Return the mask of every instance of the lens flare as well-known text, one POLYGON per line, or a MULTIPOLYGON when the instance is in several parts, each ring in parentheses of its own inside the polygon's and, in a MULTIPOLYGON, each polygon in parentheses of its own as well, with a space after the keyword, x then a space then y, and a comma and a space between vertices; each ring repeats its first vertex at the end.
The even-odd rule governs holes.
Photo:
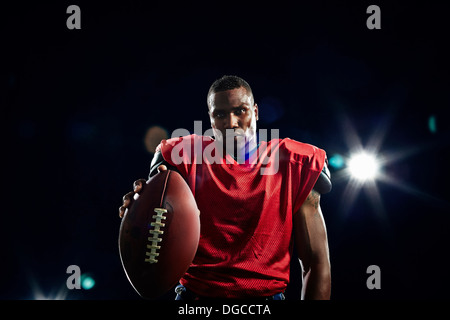
POLYGON ((380 166, 375 155, 363 151, 358 153, 351 156, 348 162, 348 169, 351 177, 361 182, 365 182, 369 180, 372 181, 376 179, 379 172, 380 166))

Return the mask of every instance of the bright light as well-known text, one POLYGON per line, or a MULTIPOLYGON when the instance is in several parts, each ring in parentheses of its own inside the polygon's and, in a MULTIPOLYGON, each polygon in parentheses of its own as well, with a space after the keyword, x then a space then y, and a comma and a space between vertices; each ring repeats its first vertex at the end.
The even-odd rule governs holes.
POLYGON ((86 290, 88 290, 92 289, 95 285, 95 281, 90 275, 84 274, 81 277, 81 287, 86 290))
POLYGON ((375 155, 364 152, 360 152, 350 157, 348 164, 348 169, 352 177, 357 180, 361 182, 365 182, 369 180, 375 180, 379 172, 379 164, 375 156, 375 155))
POLYGON ((32 298, 30 299, 37 300, 66 300, 69 292, 65 283, 56 291, 55 287, 51 292, 45 293, 43 291, 40 287, 35 279, 31 278, 30 282, 32 289, 32 298))
POLYGON ((339 154, 334 154, 334 155, 330 157, 328 161, 330 166, 336 169, 340 169, 345 165, 345 161, 343 157, 339 154))

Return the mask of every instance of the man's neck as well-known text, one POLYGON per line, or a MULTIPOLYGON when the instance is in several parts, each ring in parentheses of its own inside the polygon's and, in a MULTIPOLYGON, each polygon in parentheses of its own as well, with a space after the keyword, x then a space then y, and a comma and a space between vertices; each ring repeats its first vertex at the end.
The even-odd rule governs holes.
POLYGON ((229 150, 228 151, 226 147, 223 148, 223 154, 226 155, 230 155, 234 160, 240 164, 249 163, 253 163, 252 162, 257 155, 257 150, 259 146, 260 145, 255 143, 247 143, 245 146, 238 149, 236 145, 232 148, 234 150, 229 150))

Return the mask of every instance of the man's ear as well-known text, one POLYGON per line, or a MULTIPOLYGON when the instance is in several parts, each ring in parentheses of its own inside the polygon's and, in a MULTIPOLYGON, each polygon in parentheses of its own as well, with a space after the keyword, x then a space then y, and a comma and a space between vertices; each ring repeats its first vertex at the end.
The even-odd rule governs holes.
POLYGON ((259 113, 258 106, 255 102, 254 109, 254 110, 257 122, 259 119, 259 113))

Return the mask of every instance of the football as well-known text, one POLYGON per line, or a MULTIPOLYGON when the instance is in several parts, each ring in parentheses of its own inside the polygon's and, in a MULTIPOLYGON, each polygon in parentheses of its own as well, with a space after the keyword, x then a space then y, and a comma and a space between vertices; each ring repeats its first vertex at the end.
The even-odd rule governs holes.
POLYGON ((119 233, 119 248, 121 262, 127 277, 133 287, 140 296, 147 299, 154 299, 163 295, 178 283, 193 261, 198 246, 200 235, 200 213, 190 188, 180 174, 172 170, 166 170, 158 173, 147 181, 139 196, 128 209, 121 222, 119 233))

